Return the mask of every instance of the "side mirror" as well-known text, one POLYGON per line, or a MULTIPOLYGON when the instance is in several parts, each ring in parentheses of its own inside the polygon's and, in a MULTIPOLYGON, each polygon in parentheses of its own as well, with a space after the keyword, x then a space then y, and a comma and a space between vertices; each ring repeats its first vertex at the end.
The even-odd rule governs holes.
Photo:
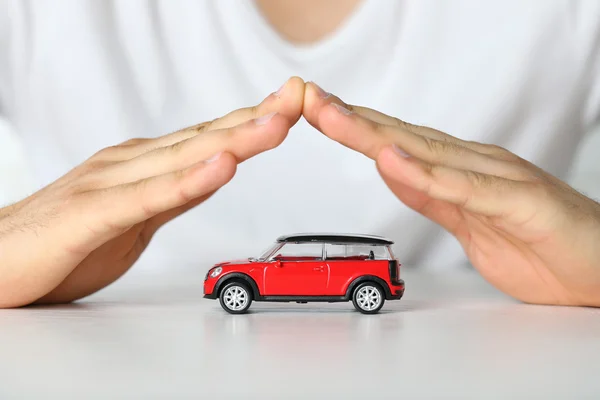
POLYGON ((278 258, 277 258, 274 260, 275 264, 274 264, 276 268, 281 268, 282 266, 281 260, 278 258))

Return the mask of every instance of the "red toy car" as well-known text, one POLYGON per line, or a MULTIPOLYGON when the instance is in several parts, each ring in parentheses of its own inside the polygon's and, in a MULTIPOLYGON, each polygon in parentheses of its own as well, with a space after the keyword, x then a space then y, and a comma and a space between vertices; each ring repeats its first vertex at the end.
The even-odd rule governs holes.
POLYGON ((393 254, 391 247, 393 242, 383 237, 368 235, 308 234, 299 234, 279 237, 273 245, 259 257, 240 261, 223 262, 215 265, 207 273, 204 283, 204 297, 210 299, 219 299, 223 309, 232 314, 241 314, 246 312, 253 301, 295 302, 299 303, 316 302, 339 302, 352 301, 355 309, 364 314, 375 314, 383 307, 385 300, 397 300, 402 298, 405 289, 404 282, 400 277, 400 264, 393 254))

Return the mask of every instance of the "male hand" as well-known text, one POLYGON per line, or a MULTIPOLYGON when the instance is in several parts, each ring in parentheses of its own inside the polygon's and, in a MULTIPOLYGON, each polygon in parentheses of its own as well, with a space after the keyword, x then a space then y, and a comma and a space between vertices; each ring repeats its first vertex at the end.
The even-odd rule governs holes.
POLYGON ((391 191, 405 204, 443 227, 457 238, 472 263, 488 281, 503 292, 527 303, 600 307, 600 204, 582 195, 563 182, 523 159, 498 146, 462 140, 430 128, 412 125, 370 109, 346 104, 340 99, 327 93, 312 83, 307 83, 303 113, 308 122, 328 137, 375 160, 378 170, 391 191))
POLYGON ((35 303, 69 302, 91 294, 116 280, 136 261, 159 227, 210 197, 215 191, 232 179, 238 163, 280 145, 301 114, 305 83, 300 78, 292 78, 277 92, 270 95, 257 106, 234 111, 221 118, 154 139, 133 139, 119 145, 104 149, 60 179, 20 202, 0 210, 0 307, 14 307, 35 303))

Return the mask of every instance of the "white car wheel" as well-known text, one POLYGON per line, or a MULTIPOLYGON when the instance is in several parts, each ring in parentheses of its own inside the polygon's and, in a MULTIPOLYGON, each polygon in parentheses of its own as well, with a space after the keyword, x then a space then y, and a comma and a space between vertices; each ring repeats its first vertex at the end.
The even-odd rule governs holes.
POLYGON ((378 312, 382 307, 385 300, 383 291, 378 284, 371 282, 366 282, 358 285, 353 294, 353 303, 355 307, 359 312, 367 314, 373 314, 378 312))
POLYGON ((245 313, 251 305, 252 299, 252 294, 249 288, 244 284, 237 282, 233 282, 226 285, 222 290, 220 296, 220 302, 222 307, 228 312, 234 314, 238 314, 245 313))

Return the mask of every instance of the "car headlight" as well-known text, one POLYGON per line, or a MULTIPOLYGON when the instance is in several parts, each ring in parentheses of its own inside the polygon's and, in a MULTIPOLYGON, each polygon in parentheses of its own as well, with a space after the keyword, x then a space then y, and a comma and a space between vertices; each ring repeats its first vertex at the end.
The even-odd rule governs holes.
POLYGON ((210 272, 210 276, 213 278, 217 277, 222 271, 222 267, 216 267, 210 272))

